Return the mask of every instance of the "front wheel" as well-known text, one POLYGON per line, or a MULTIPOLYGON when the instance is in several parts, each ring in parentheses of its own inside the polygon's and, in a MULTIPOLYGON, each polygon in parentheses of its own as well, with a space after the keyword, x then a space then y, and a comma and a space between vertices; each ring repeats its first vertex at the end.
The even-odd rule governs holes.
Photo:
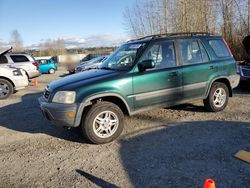
POLYGON ((1 99, 5 99, 7 98, 12 94, 14 90, 13 86, 9 81, 4 79, 0 79, 0 101, 1 99))
POLYGON ((229 97, 229 91, 227 86, 223 83, 219 82, 214 82, 212 86, 209 93, 208 97, 202 102, 204 102, 204 106, 206 107, 208 111, 215 112, 221 111, 225 109, 228 103, 229 97))
POLYGON ((120 108, 116 105, 110 102, 98 102, 95 104, 84 114, 82 122, 82 128, 83 132, 87 139, 96 144, 102 144, 110 142, 117 138, 122 132, 123 130, 124 125, 123 120, 124 122, 124 117, 123 113, 120 108))

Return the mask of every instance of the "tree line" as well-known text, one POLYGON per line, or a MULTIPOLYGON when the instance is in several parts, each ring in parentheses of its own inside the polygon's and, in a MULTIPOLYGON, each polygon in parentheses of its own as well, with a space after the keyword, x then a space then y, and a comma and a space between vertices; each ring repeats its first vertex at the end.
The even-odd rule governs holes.
POLYGON ((136 0, 132 7, 127 7, 124 13, 125 26, 130 36, 135 38, 138 37, 150 35, 177 32, 205 32, 222 35, 228 43, 237 59, 243 59, 246 55, 241 43, 243 38, 250 34, 250 0, 136 0))

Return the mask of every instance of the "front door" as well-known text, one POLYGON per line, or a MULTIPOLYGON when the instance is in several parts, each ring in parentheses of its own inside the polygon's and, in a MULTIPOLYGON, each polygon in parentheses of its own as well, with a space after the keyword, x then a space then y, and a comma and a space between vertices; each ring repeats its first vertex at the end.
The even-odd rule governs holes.
POLYGON ((133 90, 134 106, 135 110, 146 107, 150 107, 150 105, 159 105, 164 104, 169 102, 172 103, 178 100, 182 92, 182 81, 181 68, 177 66, 177 64, 174 41, 165 40, 167 41, 159 41, 152 44, 147 48, 138 62, 139 63, 146 60, 154 60, 156 66, 152 69, 145 70, 144 72, 140 72, 136 65, 133 76, 133 90))

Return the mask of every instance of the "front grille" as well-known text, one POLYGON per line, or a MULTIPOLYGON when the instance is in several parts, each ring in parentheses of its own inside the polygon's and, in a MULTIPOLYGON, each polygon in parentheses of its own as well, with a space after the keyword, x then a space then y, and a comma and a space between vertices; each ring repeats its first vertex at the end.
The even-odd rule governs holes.
POLYGON ((246 68, 242 68, 243 77, 244 76, 250 77, 250 69, 246 68))
POLYGON ((45 88, 44 94, 44 98, 48 100, 50 95, 50 91, 46 89, 45 88))

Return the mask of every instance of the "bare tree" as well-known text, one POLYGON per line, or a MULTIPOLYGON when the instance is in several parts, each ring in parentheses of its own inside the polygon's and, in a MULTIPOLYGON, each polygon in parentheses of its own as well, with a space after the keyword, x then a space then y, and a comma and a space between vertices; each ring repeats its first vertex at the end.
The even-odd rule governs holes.
POLYGON ((19 30, 13 30, 11 33, 10 44, 13 48, 14 51, 22 51, 23 49, 23 41, 21 36, 19 32, 17 31, 19 30))
POLYGON ((154 34, 157 34, 169 32, 207 32, 221 34, 227 41, 236 53, 237 57, 241 58, 243 49, 242 48, 241 41, 243 37, 250 34, 250 0, 195 0, 143 0, 136 0, 135 4, 131 7, 126 8, 124 14, 127 30, 132 37, 136 37, 154 34))

